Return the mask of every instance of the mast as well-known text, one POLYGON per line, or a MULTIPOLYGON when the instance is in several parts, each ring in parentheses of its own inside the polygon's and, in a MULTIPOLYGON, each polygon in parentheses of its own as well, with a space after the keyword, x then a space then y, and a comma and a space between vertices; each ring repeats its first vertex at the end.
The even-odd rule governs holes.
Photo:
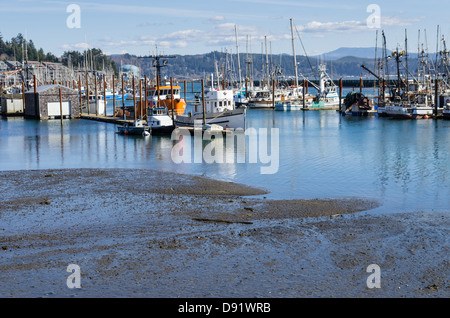
POLYGON ((407 29, 405 29, 405 55, 406 71, 405 75, 406 87, 406 92, 409 100, 409 80, 408 71, 409 71, 408 64, 408 53, 407 36, 407 29))
POLYGON ((295 86, 297 89, 298 85, 298 78, 297 65, 295 49, 295 45, 293 29, 293 21, 291 17, 290 21, 291 33, 292 44, 293 56, 294 70, 295 82, 295 86))
POLYGON ((237 27, 235 24, 235 35, 236 41, 237 59, 238 66, 239 80, 239 89, 241 88, 242 84, 241 73, 241 69, 239 53, 238 40, 237 31, 237 27))

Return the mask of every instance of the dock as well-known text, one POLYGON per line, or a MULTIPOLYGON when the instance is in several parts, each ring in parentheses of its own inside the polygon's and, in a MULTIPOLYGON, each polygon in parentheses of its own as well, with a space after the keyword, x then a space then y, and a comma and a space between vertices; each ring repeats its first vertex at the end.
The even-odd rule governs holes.
POLYGON ((92 120, 96 121, 105 122, 109 123, 122 125, 127 123, 128 124, 133 124, 134 120, 135 119, 127 119, 116 117, 101 115, 83 113, 80 115, 80 119, 92 120))

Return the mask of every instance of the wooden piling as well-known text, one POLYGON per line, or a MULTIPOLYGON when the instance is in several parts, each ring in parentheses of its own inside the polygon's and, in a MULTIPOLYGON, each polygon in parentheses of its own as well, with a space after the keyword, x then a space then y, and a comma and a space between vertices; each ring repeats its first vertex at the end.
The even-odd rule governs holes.
POLYGON ((123 114, 125 121, 126 119, 125 105, 124 88, 124 76, 122 73, 122 79, 121 77, 122 83, 122 102, 123 114))
POLYGON ((135 120, 137 119, 136 104, 135 87, 135 78, 133 74, 132 84, 133 96, 134 118, 135 120))
POLYGON ((171 111, 172 115, 171 115, 172 117, 172 121, 174 125, 175 120, 174 122, 174 105, 173 88, 173 79, 171 76, 170 81, 171 97, 171 105, 172 113, 171 111))
POLYGON ((275 80, 272 80, 272 107, 275 108, 275 80))
POLYGON ((87 112, 89 116, 90 114, 90 110, 89 95, 90 95, 89 91, 89 87, 88 74, 86 74, 86 98, 87 112))
POLYGON ((302 98, 303 106, 304 110, 306 107, 306 81, 307 80, 303 79, 303 87, 302 91, 303 99, 302 98))
POLYGON ((343 85, 343 80, 344 79, 340 78, 339 83, 339 112, 342 112, 342 101, 343 85))
POLYGON ((107 110, 106 103, 107 105, 106 98, 106 90, 107 86, 106 82, 106 78, 107 77, 103 76, 103 88, 104 104, 105 106, 103 107, 105 108, 104 111, 104 115, 107 116, 107 110))
POLYGON ((82 97, 81 82, 81 75, 79 75, 78 86, 79 95, 80 111, 80 116, 82 113, 82 97))
MULTIPOLYGON (((23 108, 25 111, 25 84, 26 83, 22 82, 22 94, 23 108)), ((0 88, 1 90, 1 86, 0 88)))
POLYGON ((36 75, 33 76, 34 84, 34 91, 35 107, 35 114, 37 118, 40 118, 40 112, 38 106, 38 101, 37 88, 37 84, 36 75))
POLYGON ((139 91, 140 95, 139 100, 139 110, 140 118, 141 120, 143 116, 142 101, 143 103, 142 98, 143 100, 142 95, 142 79, 140 79, 139 82, 139 91))
POLYGON ((147 114, 148 100, 148 94, 147 89, 148 91, 147 82, 148 82, 147 75, 144 75, 144 81, 145 79, 144 86, 145 101, 144 110, 145 118, 147 118, 147 114))
POLYGON ((203 125, 207 124, 206 123, 206 113, 205 98, 204 85, 204 81, 202 78, 201 82, 202 98, 202 102, 203 118, 203 125))
POLYGON ((98 94, 97 79, 97 75, 95 75, 95 101, 96 105, 95 106, 96 112, 96 116, 98 116, 98 94))
POLYGON ((62 102, 62 91, 60 86, 59 90, 60 104, 60 119, 61 127, 63 127, 63 117, 62 102))
POLYGON ((113 118, 115 115, 115 77, 113 73, 112 78, 112 86, 113 102, 113 118))
POLYGON ((437 116, 438 114, 438 90, 439 86, 438 88, 439 83, 438 79, 435 79, 435 100, 434 104, 435 102, 434 109, 434 115, 437 116))

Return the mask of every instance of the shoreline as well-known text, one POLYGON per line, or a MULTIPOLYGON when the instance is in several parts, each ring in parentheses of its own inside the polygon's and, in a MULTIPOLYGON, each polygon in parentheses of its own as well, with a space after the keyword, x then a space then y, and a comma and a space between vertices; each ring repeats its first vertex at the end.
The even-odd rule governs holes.
POLYGON ((140 169, 65 169, 61 170, 26 170, 0 171, 0 254, 1 297, 148 297, 152 298, 199 297, 438 297, 450 297, 449 239, 447 234, 450 227, 447 213, 402 213, 390 215, 375 215, 360 213, 377 207, 377 202, 364 199, 273 200, 250 197, 265 195, 266 191, 238 184, 195 176, 140 169), (366 267, 374 263, 380 266, 382 273, 382 288, 368 289, 366 267), (68 264, 79 264, 81 271, 81 289, 69 289, 66 285, 68 264))

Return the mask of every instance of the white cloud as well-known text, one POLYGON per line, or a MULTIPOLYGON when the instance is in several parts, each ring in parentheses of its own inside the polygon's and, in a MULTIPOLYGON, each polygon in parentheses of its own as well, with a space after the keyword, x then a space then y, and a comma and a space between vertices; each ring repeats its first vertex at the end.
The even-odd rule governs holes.
POLYGON ((225 17, 223 16, 215 16, 211 18, 206 21, 206 23, 210 24, 214 24, 225 20, 225 17))
POLYGON ((71 50, 77 51, 81 51, 86 50, 90 48, 90 46, 88 43, 82 42, 81 43, 65 44, 64 44, 60 47, 65 51, 73 51, 71 50))
MULTIPOLYGON (((330 22, 325 22, 313 21, 308 23, 304 25, 298 26, 297 29, 300 32, 311 33, 315 33, 354 32, 373 30, 368 28, 366 20, 362 21, 352 20, 354 21, 330 22)), ((420 19, 415 19, 409 18, 407 19, 395 17, 381 16, 381 28, 385 27, 402 26, 406 26, 410 25, 414 22, 420 21, 420 19)))

